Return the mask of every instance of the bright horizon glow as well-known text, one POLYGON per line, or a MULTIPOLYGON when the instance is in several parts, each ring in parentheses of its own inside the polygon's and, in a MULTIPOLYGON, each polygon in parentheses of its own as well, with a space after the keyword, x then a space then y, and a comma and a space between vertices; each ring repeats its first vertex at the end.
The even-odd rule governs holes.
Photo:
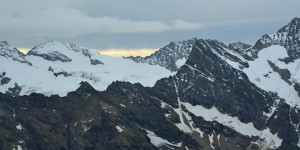
MULTIPOLYGON (((142 56, 142 57, 150 55, 156 51, 158 49, 106 49, 102 50, 92 49, 93 50, 100 53, 100 54, 104 55, 113 56, 111 57, 133 56, 142 56)), ((27 54, 30 49, 31 48, 17 48, 19 51, 25 54, 27 54)))
POLYGON ((103 55, 106 55, 114 57, 131 56, 140 56, 145 57, 143 56, 148 56, 155 52, 158 49, 105 49, 103 50, 94 50, 96 51, 103 55))
POLYGON ((18 50, 24 54, 27 54, 30 49, 31 48, 17 48, 18 50))

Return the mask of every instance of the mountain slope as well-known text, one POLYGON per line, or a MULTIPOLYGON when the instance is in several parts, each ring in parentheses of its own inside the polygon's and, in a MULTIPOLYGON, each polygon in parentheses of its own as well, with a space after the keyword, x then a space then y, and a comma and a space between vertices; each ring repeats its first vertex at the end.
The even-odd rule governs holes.
MULTIPOLYGON (((300 111, 299 104, 300 100, 299 67, 300 57, 293 54, 298 54, 299 18, 294 18, 288 25, 281 29, 274 36, 264 35, 252 48, 245 44, 237 43, 226 45, 216 40, 210 40, 200 39, 195 41, 185 62, 174 75, 158 80, 153 87, 146 87, 139 83, 134 83, 116 81, 109 85, 105 91, 97 91, 100 82, 93 83, 81 82, 82 78, 86 78, 89 82, 98 80, 79 75, 82 70, 93 73, 98 78, 98 69, 109 70, 109 78, 116 73, 123 75, 126 70, 120 70, 120 68, 128 67, 130 63, 139 65, 130 60, 114 59, 91 52, 87 53, 84 48, 61 42, 51 42, 35 47, 30 54, 23 58, 31 62, 32 66, 15 60, 10 57, 0 57, 3 61, 6 72, 1 74, 1 84, 0 88, 9 87, 6 94, 0 93, 0 149, 24 148, 31 149, 190 149, 194 150, 203 149, 231 149, 235 150, 244 149, 300 149, 300 111), (56 95, 48 96, 32 93, 28 95, 19 96, 27 85, 12 84, 14 79, 21 74, 27 75, 25 79, 30 78, 26 82, 32 86, 41 82, 53 85, 52 89, 59 88, 78 87, 75 91, 67 93, 69 89, 65 91, 64 97, 56 95), (43 77, 54 77, 47 82, 41 80, 46 78, 36 77, 35 72, 43 77), (16 67, 20 69, 10 69, 16 67)), ((184 54, 179 52, 171 56, 173 63, 178 59, 177 54, 184 54)), ((140 63, 142 69, 148 64, 140 63)))
POLYGON ((197 39, 193 38, 185 41, 178 41, 170 42, 170 43, 149 56, 143 57, 138 56, 136 57, 131 56, 129 57, 125 57, 126 59, 130 59, 136 62, 141 63, 148 63, 152 65, 158 65, 163 67, 173 72, 178 70, 185 62, 194 44, 197 39))
MULTIPOLYGON (((153 65, 158 65, 163 67, 169 70, 174 72, 179 70, 180 67, 184 64, 188 57, 197 39, 193 38, 185 41, 178 41, 172 42, 157 51, 153 54, 149 56, 143 57, 138 56, 134 57, 133 56, 127 57, 124 58, 129 59, 130 59, 136 62, 141 63, 147 63, 153 65)), ((238 53, 247 59, 247 58, 251 57, 244 53, 252 46, 241 42, 231 43, 228 46, 221 42, 214 40, 210 40, 215 42, 220 48, 225 49, 226 49, 227 53, 238 53)))
POLYGON ((5 47, 1 48, 2 52, 8 52, 13 51, 18 57, 15 56, 11 57, 0 56, 0 72, 5 73, 7 77, 11 79, 8 83, 0 87, 0 91, 4 93, 7 92, 16 95, 26 95, 34 92, 38 93, 42 93, 46 95, 58 94, 62 96, 66 95, 67 93, 76 89, 78 84, 82 81, 87 81, 98 90, 105 90, 109 84, 116 80, 123 81, 129 81, 133 83, 139 82, 145 86, 153 86, 158 79, 171 75, 171 72, 158 66, 152 66, 148 64, 138 64, 134 62, 120 58, 115 58, 101 55, 93 51, 88 50, 85 48, 79 47, 73 44, 53 41, 51 41, 35 47, 25 56, 19 52, 14 48, 11 47, 4 49, 5 47), (17 93, 13 88, 19 87, 17 93), (20 61, 26 62, 28 63, 20 63, 20 61))
POLYGON ((254 59, 248 61, 250 67, 242 70, 246 73, 252 83, 265 90, 275 92, 281 97, 285 99, 288 104, 293 107, 300 107, 299 101, 300 97, 299 83, 300 79, 299 72, 299 67, 300 57, 299 53, 300 33, 300 18, 294 18, 289 24, 280 29, 277 33, 273 34, 269 34, 263 35, 261 39, 259 39, 253 47, 247 50, 247 53, 254 59))
POLYGON ((38 94, 32 94, 28 96, 12 97, 8 95, 0 94, 0 107, 5 113, 0 114, 4 125, 1 131, 3 136, 1 140, 4 148, 10 148, 14 146, 20 146, 29 149, 150 149, 268 149, 297 149, 298 137, 297 127, 300 116, 297 109, 288 105, 274 93, 266 92, 249 81, 246 74, 227 63, 225 59, 221 59, 219 54, 212 47, 217 43, 207 40, 198 40, 195 45, 187 61, 174 76, 159 80, 154 87, 144 87, 140 84, 133 84, 126 82, 113 82, 104 92, 99 92, 86 82, 82 82, 77 90, 69 93, 64 97, 54 96, 48 97, 38 94), (212 59, 214 64, 210 63, 212 59))
POLYGON ((286 48, 289 58, 283 59, 286 63, 291 62, 292 62, 300 57, 300 18, 296 17, 290 22, 290 23, 283 27, 275 33, 273 34, 266 34, 259 40, 256 43, 253 47, 252 50, 254 53, 254 55, 257 55, 258 51, 271 45, 280 45, 286 48))
POLYGON ((24 63, 29 65, 33 65, 30 62, 25 59, 25 55, 23 54, 15 48, 11 47, 6 41, 2 41, 1 43, 0 41, 0 56, 8 58, 10 58, 15 61, 20 61, 18 62, 24 63))
POLYGON ((245 53, 246 50, 252 47, 251 45, 240 42, 235 42, 237 43, 232 43, 228 44, 228 48, 237 52, 241 54, 245 53))

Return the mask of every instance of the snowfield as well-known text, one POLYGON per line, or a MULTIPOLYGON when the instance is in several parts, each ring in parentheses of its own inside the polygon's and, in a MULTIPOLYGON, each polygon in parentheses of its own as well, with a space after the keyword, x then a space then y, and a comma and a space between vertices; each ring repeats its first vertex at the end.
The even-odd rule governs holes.
POLYGON ((0 92, 4 93, 10 88, 15 87, 15 83, 19 85, 22 89, 19 95, 28 95, 33 92, 40 93, 49 96, 55 94, 62 96, 65 96, 68 92, 76 90, 80 82, 85 81, 89 82, 95 89, 100 91, 104 90, 114 81, 127 81, 133 83, 140 83, 145 86, 153 87, 157 80, 175 74, 170 71, 159 66, 132 62, 133 61, 120 58, 105 56, 93 51, 67 43, 53 41, 37 46, 30 51, 35 55, 29 55, 25 56, 26 60, 32 63, 32 66, 25 63, 21 63, 12 59, 11 57, 0 57, 0 73, 5 72, 7 77, 11 78, 11 81, 7 84, 0 86, 0 92), (36 55, 45 55, 53 60, 47 60, 44 58, 36 55), (92 60, 97 60, 98 63, 93 65, 91 63, 92 60), (64 58, 67 60, 63 62, 64 58))
POLYGON ((283 46, 274 45, 267 48, 261 50, 258 54, 258 58, 253 61, 248 61, 250 67, 242 70, 249 76, 249 80, 257 86, 267 91, 270 91, 278 93, 278 96, 285 99, 287 104, 293 107, 295 106, 299 108, 300 104, 300 98, 295 90, 293 86, 282 80, 280 75, 272 69, 268 62, 268 60, 272 62, 282 69, 288 69, 292 75, 293 80, 299 81, 300 77, 299 72, 299 60, 292 63, 286 64, 278 59, 288 57, 286 49, 283 46))

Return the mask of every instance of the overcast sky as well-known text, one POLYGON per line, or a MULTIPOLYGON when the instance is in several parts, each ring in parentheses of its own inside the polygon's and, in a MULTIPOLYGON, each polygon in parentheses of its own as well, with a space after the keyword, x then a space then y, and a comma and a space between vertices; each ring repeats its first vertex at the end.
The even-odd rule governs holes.
POLYGON ((300 16, 300 0, 290 0, 286 1, 280 0, 46 0, 0 0, 0 40, 8 41, 12 46, 32 48, 34 46, 52 40, 57 40, 67 42, 71 42, 81 46, 96 49, 148 49, 159 48, 171 41, 176 40, 186 40, 194 37, 201 38, 210 38, 219 40, 226 43, 240 41, 252 44, 265 33, 271 33, 275 32, 290 21, 293 17, 300 16))

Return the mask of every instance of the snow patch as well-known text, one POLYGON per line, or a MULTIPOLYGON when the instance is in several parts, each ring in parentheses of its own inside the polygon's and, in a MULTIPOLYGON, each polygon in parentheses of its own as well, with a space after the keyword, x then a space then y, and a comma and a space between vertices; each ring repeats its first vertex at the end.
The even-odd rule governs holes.
MULTIPOLYGON (((288 83, 281 79, 280 75, 276 72, 273 71, 268 62, 268 60, 273 62, 277 62, 278 65, 279 59, 282 58, 288 57, 286 49, 284 47, 276 45, 274 45, 267 48, 261 50, 258 54, 258 58, 253 61, 249 61, 249 68, 244 68, 243 70, 247 75, 250 81, 256 85, 257 86, 267 91, 270 91, 278 93, 278 96, 285 99, 287 104, 288 104, 292 107, 300 107, 300 98, 292 85, 289 85, 288 83), (264 76, 267 72, 268 74, 268 78, 264 77, 264 76)), ((296 67, 292 67, 289 69, 295 68, 296 70, 296 67)), ((299 74, 299 78, 300 80, 300 76, 299 74)))
POLYGON ((179 68, 185 64, 186 60, 186 58, 183 58, 176 61, 176 67, 179 68))
MULTIPOLYGON (((22 147, 19 145, 16 146, 18 147, 14 147, 13 150, 22 150, 22 147)), ((25 147, 25 149, 26 149, 26 148, 25 147)))
POLYGON ((211 144, 213 144, 213 140, 214 134, 209 134, 208 137, 209 135, 210 146, 214 149, 216 148, 211 144))
POLYGON ((20 123, 15 127, 19 130, 23 130, 21 129, 23 128, 20 123))
POLYGON ((182 142, 174 144, 164 139, 163 139, 155 134, 154 132, 147 130, 145 131, 149 134, 146 135, 150 138, 150 142, 157 147, 160 147, 164 145, 168 146, 168 145, 177 147, 181 147, 182 146, 182 142))
POLYGON ((191 133, 193 132, 189 126, 185 124, 183 117, 184 113, 183 115, 183 111, 181 107, 181 103, 178 92, 178 87, 176 82, 174 79, 175 92, 176 90, 178 104, 179 106, 180 107, 173 110, 178 114, 180 121, 180 123, 175 123, 176 126, 182 131, 186 133, 191 133))
POLYGON ((218 108, 212 107, 211 109, 207 109, 200 105, 194 106, 189 103, 183 103, 186 108, 192 113, 197 116, 202 116, 205 120, 210 121, 216 121, 240 133, 244 135, 253 136, 257 136, 264 140, 265 144, 269 146, 268 147, 272 148, 276 148, 280 146, 282 141, 277 135, 277 134, 278 133, 274 134, 271 133, 269 128, 265 129, 261 131, 256 129, 253 124, 254 123, 244 123, 240 121, 237 117, 232 117, 225 114, 223 114, 216 109, 218 108))
POLYGON ((117 132, 121 132, 120 133, 124 131, 120 126, 116 126, 116 129, 119 131, 117 132))

